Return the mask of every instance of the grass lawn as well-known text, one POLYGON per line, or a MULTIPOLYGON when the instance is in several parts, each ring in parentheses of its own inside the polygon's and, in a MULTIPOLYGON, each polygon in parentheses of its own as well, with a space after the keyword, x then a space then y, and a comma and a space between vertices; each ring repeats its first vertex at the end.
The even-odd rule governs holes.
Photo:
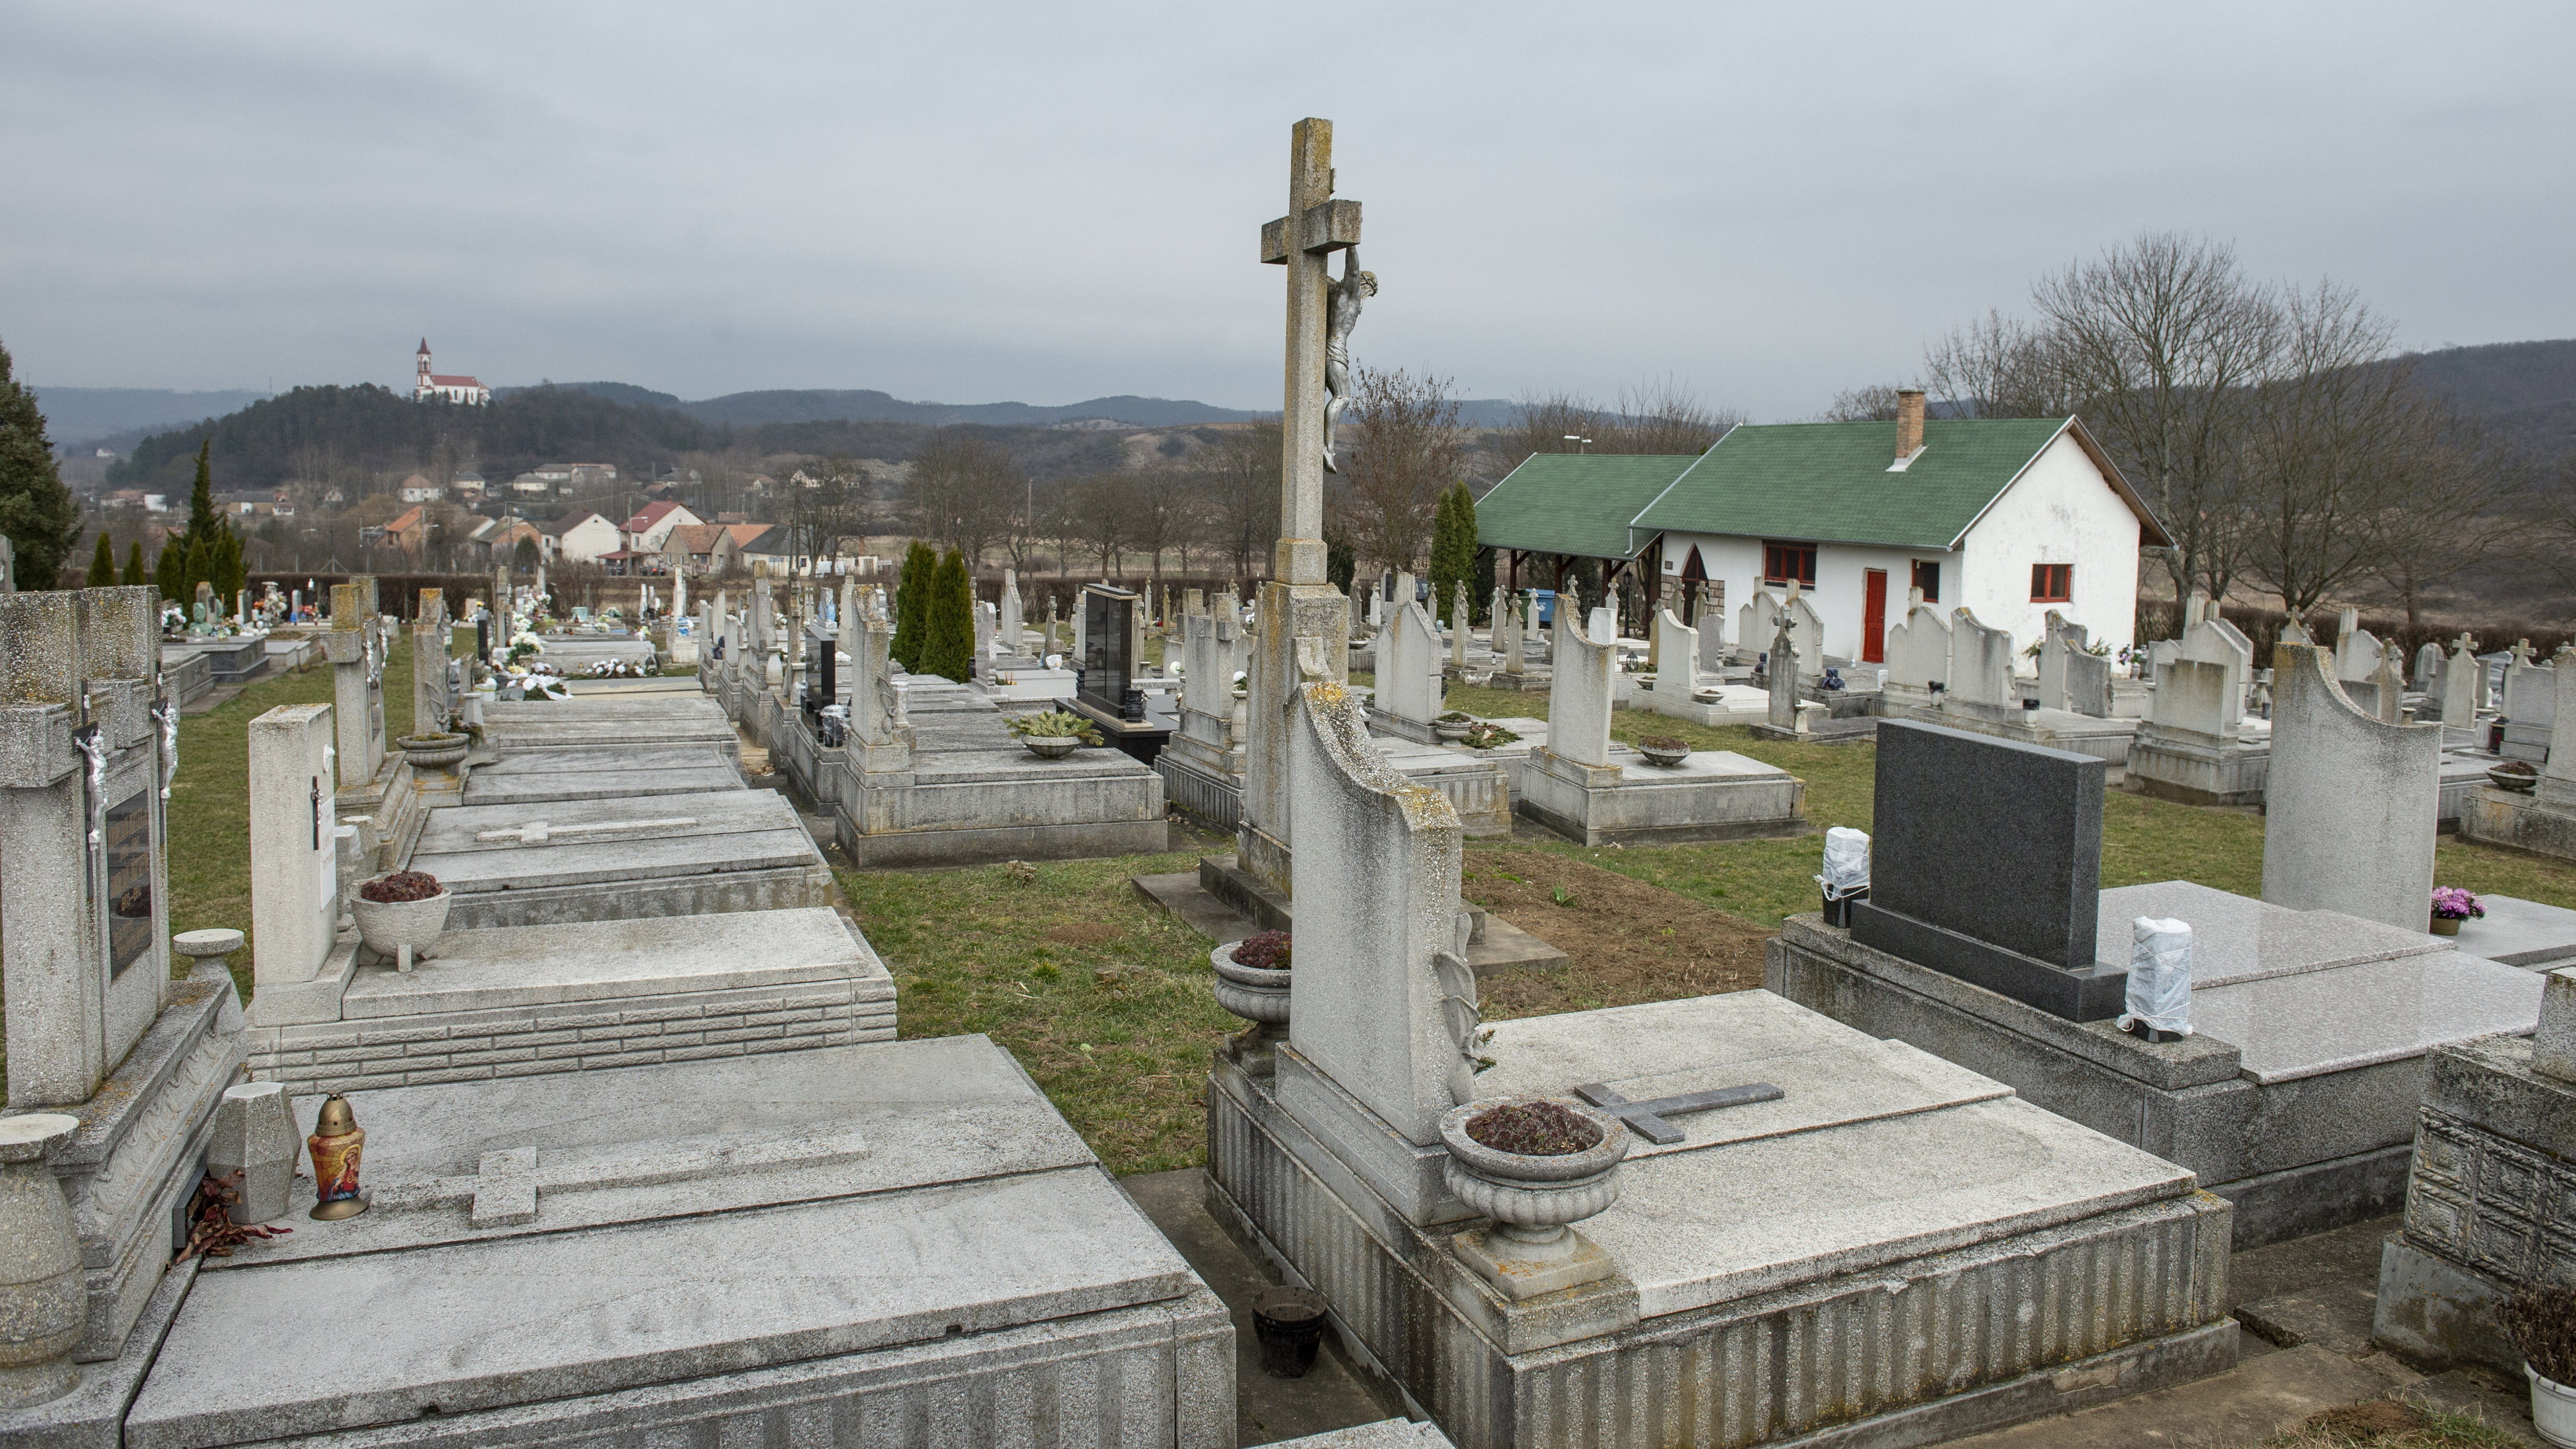
POLYGON ((1204 1159, 1203 1085, 1211 1049, 1242 1022, 1215 1005, 1208 942, 1140 898, 1128 882, 1129 876, 1194 870, 1198 856, 1225 843, 1183 835, 1191 848, 1171 855, 969 868, 940 872, 841 871, 839 881, 857 922, 895 974, 900 1034, 906 1038, 985 1032, 1011 1052, 1111 1170, 1121 1175, 1197 1165, 1204 1159))

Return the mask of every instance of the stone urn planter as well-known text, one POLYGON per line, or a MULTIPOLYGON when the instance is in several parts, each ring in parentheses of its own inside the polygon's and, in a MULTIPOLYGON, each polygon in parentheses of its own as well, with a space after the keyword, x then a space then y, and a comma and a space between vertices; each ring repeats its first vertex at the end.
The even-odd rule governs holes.
POLYGON ((88 1305, 80 1252, 65 1194, 45 1155, 81 1127, 78 1118, 59 1113, 25 1113, 0 1120, 0 1242, 9 1246, 0 1260, 0 1410, 18 1410, 44 1403, 69 1392, 80 1379, 70 1355, 86 1329, 88 1305))
POLYGON ((1031 753, 1043 759, 1053 760, 1064 758, 1082 745, 1082 741, 1074 737, 1023 737, 1021 741, 1031 753))
POLYGON ((1433 726, 1437 739, 1444 743, 1454 743, 1462 741, 1473 724, 1472 720, 1449 721, 1445 720, 1435 720, 1433 726))
POLYGON ((1514 1097, 1475 1101, 1452 1108, 1440 1120, 1440 1134, 1449 1154, 1444 1170, 1447 1186, 1465 1205, 1495 1221, 1492 1230, 1471 1229, 1452 1241, 1458 1256, 1503 1295, 1516 1301, 1607 1277, 1617 1271, 1609 1256, 1570 1226, 1609 1208, 1619 1196, 1618 1168, 1630 1142, 1626 1124, 1579 1101, 1558 1098, 1514 1097), (1546 1116, 1561 1124, 1592 1129, 1590 1144, 1564 1152, 1526 1153, 1491 1147, 1470 1133, 1470 1125, 1498 1109, 1554 1108, 1546 1116))
POLYGON ((1213 991, 1218 1002, 1226 1011, 1262 1026, 1284 1026, 1290 1021, 1290 989, 1293 972, 1289 969, 1267 969, 1244 965, 1234 960, 1234 953, 1242 941, 1223 943, 1212 950, 1209 958, 1217 977, 1213 991))
POLYGON ((400 872, 364 884, 351 900, 351 911, 365 946, 379 957, 396 961, 398 971, 409 972, 415 959, 423 959, 443 933, 453 894, 424 873, 400 872), (415 899, 381 901, 369 899, 366 891, 403 882, 407 885, 426 880, 437 893, 415 899))
POLYGON ((451 769, 464 758, 471 744, 471 737, 462 733, 441 733, 435 734, 397 737, 395 742, 415 770, 442 771, 451 769))
POLYGON ((2530 1405, 2534 1426, 2546 1442, 2561 1446, 2576 1446, 2576 1387, 2558 1383, 2540 1374, 2526 1363, 2525 1370, 2531 1393, 2530 1405))
POLYGON ((2499 788, 2518 793, 2532 793, 2536 787, 2538 776, 2537 772, 2510 771, 2502 767, 2490 767, 2486 772, 2491 783, 2499 788))
POLYGON ((1676 768, 1683 764, 1691 752, 1687 745, 1674 749, 1670 743, 1659 743, 1640 741, 1636 747, 1650 764, 1662 768, 1676 768))

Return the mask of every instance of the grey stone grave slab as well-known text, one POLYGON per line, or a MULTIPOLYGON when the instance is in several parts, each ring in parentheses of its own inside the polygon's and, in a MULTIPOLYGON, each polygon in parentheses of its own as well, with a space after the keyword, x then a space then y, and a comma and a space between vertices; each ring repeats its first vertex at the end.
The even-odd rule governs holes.
POLYGON ((2095 960, 2104 762, 2095 758, 1908 721, 1889 720, 1878 733, 1872 895, 1854 906, 1854 940, 1926 964, 2072 1020, 2088 1021, 2118 1014, 2127 971, 2095 960))
POLYGON ((2546 970, 2576 958, 2576 910, 2489 893, 2478 897, 2486 916, 2463 921, 2455 943, 2461 952, 2521 967, 2546 970))
MULTIPOLYGON (((2317 973, 2256 977, 2193 993, 2192 1014, 2195 1030, 2240 1047, 2243 1071, 2258 1085, 2268 1086, 2419 1058, 2436 1046, 2487 1035, 2529 1033, 2537 1021, 2542 992, 2541 975, 2450 950, 2344 964, 2321 979, 2317 973)), ((2401 1120, 2412 1102, 2411 1093, 2394 1105, 2401 1120)))
POLYGON ((485 706, 485 746, 506 755, 514 751, 547 748, 594 749, 619 742, 651 745, 706 744, 727 747, 738 745, 738 736, 719 705, 711 700, 679 694, 657 693, 638 696, 579 697, 560 701, 497 701, 485 706))
POLYGON ((829 871, 789 801, 775 791, 729 790, 638 799, 584 799, 523 805, 457 806, 431 812, 408 866, 434 874, 455 894, 450 929, 712 913, 824 904, 830 887, 829 871), (531 826, 546 826, 542 841, 526 838, 531 826))
POLYGON ((558 800, 631 798, 743 788, 738 751, 717 746, 688 745, 519 750, 475 767, 462 792, 462 804, 469 806, 519 804, 558 800))
POLYGON ((126 1444, 143 1449, 340 1434, 429 1446, 766 1440, 822 1418, 892 1435, 899 1425, 933 1423, 970 1442, 998 1441, 1037 1420, 1107 1441, 1216 1447, 1231 1441, 1233 1338, 1229 1317, 1006 1054, 979 1036, 487 1083, 395 1088, 352 1099, 369 1137, 367 1214, 254 1245, 201 1274, 126 1418, 126 1444))
POLYGON ((448 931, 410 974, 386 965, 355 967, 349 940, 326 976, 339 983, 336 1012, 310 1012, 316 1019, 250 1028, 250 1066, 264 1079, 286 1082, 297 1091, 344 1091, 802 1050, 892 1038, 895 1023, 893 982, 875 952, 833 910, 809 906, 763 912, 448 931))
POLYGON ((2195 991, 2235 982, 2324 970, 2371 961, 2451 950, 2449 941, 2331 911, 2298 911, 2191 882, 2171 881, 2104 890, 2099 899, 2096 950, 2100 960, 2126 959, 2133 939, 2132 922, 2139 916, 2182 919, 2193 927, 2192 979, 2195 991))

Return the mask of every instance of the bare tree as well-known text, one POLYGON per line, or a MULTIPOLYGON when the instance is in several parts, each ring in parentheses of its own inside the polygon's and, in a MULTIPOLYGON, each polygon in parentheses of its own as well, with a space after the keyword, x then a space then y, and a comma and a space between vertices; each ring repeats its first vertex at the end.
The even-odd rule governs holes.
POLYGON ((2058 381, 2130 479, 2150 500, 2174 541, 2166 565, 2180 593, 2205 583, 2221 597, 2232 568, 2231 512, 2217 505, 2237 428, 2253 399, 2251 386, 2272 374, 2286 335, 2283 310, 2272 288, 2245 279, 2230 246, 2168 233, 2147 233, 2091 262, 2078 262, 2034 286, 2034 303, 2048 324, 2043 347, 2058 381))
POLYGON ((1124 554, 1138 546, 1137 509, 1133 475, 1121 471, 1092 475, 1072 483, 1067 490, 1068 522, 1072 536, 1094 554, 1104 577, 1123 577, 1124 554))
POLYGON ((1740 414, 1707 405, 1679 381, 1668 377, 1621 390, 1616 408, 1597 426, 1608 434, 1593 451, 1632 454, 1683 455, 1703 452, 1743 419, 1740 414))
POLYGON ((1439 496, 1465 475, 1471 440, 1458 426, 1458 403, 1450 393, 1450 379, 1363 367, 1356 369, 1354 438, 1340 476, 1341 526, 1363 561, 1398 569, 1412 569, 1423 553, 1439 496))
POLYGON ((2412 359, 2390 357, 2395 332, 2347 287, 2322 283, 2282 299, 2285 341, 2273 373, 2250 386, 2221 504, 2236 519, 2236 548, 2245 572, 2299 615, 2368 581, 2394 588, 2415 620, 2426 586, 2480 556, 2502 522, 2501 505, 2526 482, 2518 470, 2492 453, 2446 402, 2415 386, 2412 359))
POLYGON ((1206 535, 1213 547, 1232 556, 1237 577, 1253 575, 1258 564, 1266 562, 1273 542, 1278 536, 1283 457, 1281 424, 1266 420, 1240 428, 1229 428, 1191 460, 1204 495, 1206 535))
POLYGON ((1586 396, 1561 390, 1546 394, 1523 394, 1516 407, 1513 424, 1492 434, 1488 441, 1496 476, 1507 475, 1530 457, 1542 453, 1587 451, 1587 442, 1596 443, 1611 432, 1608 415, 1586 396))
POLYGON ((840 455, 826 458, 806 458, 785 471, 786 489, 778 505, 786 533, 791 572, 797 569, 800 560, 811 561, 837 552, 842 538, 860 530, 863 514, 864 485, 854 459, 840 455))
MULTIPOLYGON (((2061 417, 2078 410, 2078 400, 2069 394, 2067 374, 2053 347, 2053 336, 1990 308, 1986 317, 1957 328, 1926 350, 1924 371, 1926 391, 1948 417, 1971 418, 2061 417)), ((1894 389, 1887 389, 1887 419, 1894 418, 1894 389)))
POLYGON ((1007 451, 961 427, 933 432, 914 457, 908 496, 917 533, 963 552, 971 566, 994 541, 1009 535, 1012 516, 1023 509, 1027 485, 1007 451))
POLYGON ((1896 420, 1898 409, 1897 389, 1891 385, 1879 384, 1839 392, 1817 420, 1825 422, 1886 422, 1896 420))
POLYGON ((1126 489, 1131 513, 1131 533, 1137 550, 1149 554, 1149 569, 1158 581, 1163 571, 1163 556, 1166 551, 1187 549, 1198 523, 1193 475, 1177 466, 1160 464, 1128 472, 1126 489))

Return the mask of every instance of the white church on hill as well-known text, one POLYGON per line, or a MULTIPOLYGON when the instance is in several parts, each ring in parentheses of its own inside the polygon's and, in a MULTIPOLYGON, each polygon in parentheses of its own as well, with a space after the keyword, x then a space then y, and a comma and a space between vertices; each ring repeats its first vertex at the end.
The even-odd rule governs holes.
POLYGON ((475 405, 489 404, 492 399, 491 390, 471 375, 440 375, 434 373, 430 348, 423 337, 416 355, 415 402, 432 400, 475 405))

